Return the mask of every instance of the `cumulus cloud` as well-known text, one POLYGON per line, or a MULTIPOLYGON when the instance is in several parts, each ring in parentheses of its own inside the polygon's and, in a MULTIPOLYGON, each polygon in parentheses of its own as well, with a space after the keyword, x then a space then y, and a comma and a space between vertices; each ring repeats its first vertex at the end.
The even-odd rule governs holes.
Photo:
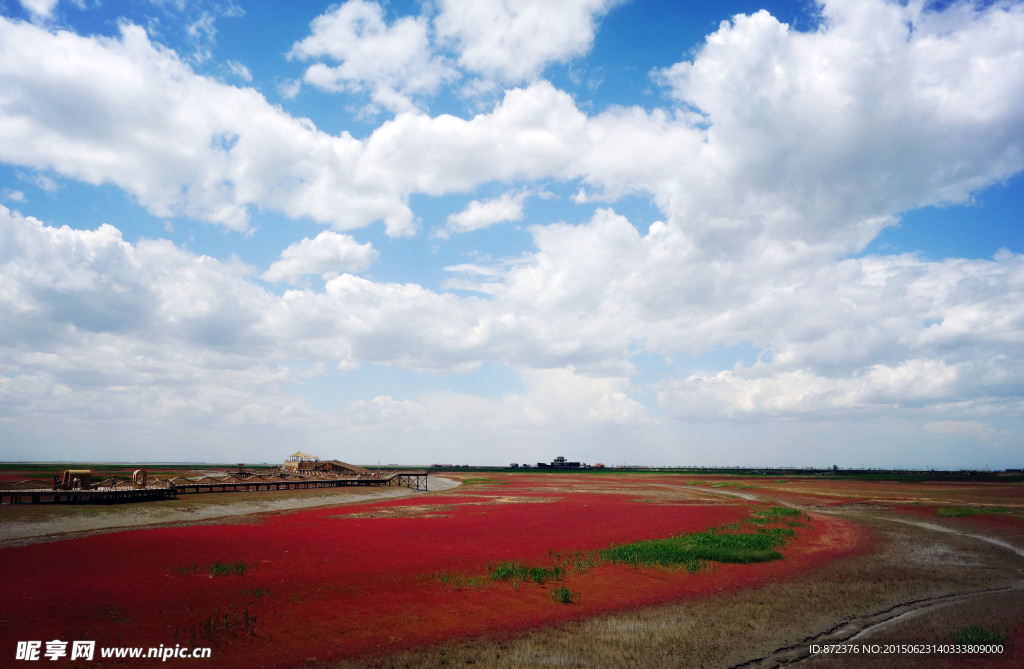
POLYGON ((803 414, 824 415, 874 408, 915 406, 923 402, 950 402, 956 400, 961 389, 963 370, 936 360, 910 360, 895 367, 875 365, 850 377, 832 378, 801 370, 749 377, 744 369, 720 372, 710 377, 695 375, 659 394, 660 403, 675 415, 689 418, 791 416, 803 414))
POLYGON ((333 67, 321 62, 310 65, 303 78, 308 84, 327 91, 368 91, 374 104, 392 111, 405 111, 414 108, 413 97, 435 94, 443 83, 457 78, 457 74, 440 56, 433 54, 429 41, 429 23, 425 17, 402 17, 389 25, 385 22, 383 9, 378 3, 361 0, 350 0, 329 10, 311 23, 311 34, 294 45, 288 56, 305 60, 328 58, 340 64, 333 67))
MULTIPOLYGON (((827 3, 828 20, 819 31, 800 34, 765 13, 736 17, 711 36, 693 59, 658 72, 681 106, 672 111, 614 108, 588 118, 567 94, 542 81, 509 91, 491 111, 466 119, 405 111, 379 127, 365 140, 323 133, 306 120, 291 118, 251 89, 230 87, 195 74, 172 53, 150 42, 140 27, 124 25, 120 39, 90 38, 4 21, 0 26, 0 78, 8 95, 0 100, 0 157, 16 164, 50 170, 90 183, 115 182, 160 217, 188 216, 245 230, 251 206, 272 209, 293 217, 308 216, 343 231, 383 219, 391 235, 415 233, 410 195, 466 192, 486 183, 553 178, 584 181, 591 200, 644 193, 705 253, 749 253, 843 255, 860 249, 904 209, 958 200, 1021 169, 1024 153, 1024 110, 1017 101, 1024 82, 1017 46, 1024 37, 1024 8, 996 5, 961 17, 950 27, 952 7, 940 13, 872 1, 865 5, 879 11, 858 13, 827 3)), ((334 41, 311 41, 303 49, 328 55, 334 41)), ((374 17, 376 5, 357 5, 374 17)))
POLYGON ((443 2, 435 25, 475 75, 525 83, 476 116, 430 115, 411 104, 440 85, 414 68, 436 66, 423 19, 386 20, 379 5, 353 1, 324 13, 293 54, 337 63, 321 66, 331 86, 383 95, 377 104, 399 112, 361 139, 326 133, 268 103, 260 93, 203 77, 136 26, 124 25, 116 38, 87 37, 0 18, 0 160, 37 171, 24 177, 116 184, 159 217, 191 217, 244 231, 254 209, 313 219, 342 232, 383 220, 389 235, 415 234, 413 194, 478 197, 446 222, 451 233, 519 219, 534 182, 564 182, 584 200, 606 203, 586 222, 528 226, 533 247, 513 258, 451 265, 446 287, 471 288, 473 295, 357 276, 378 258, 375 248, 332 230, 288 246, 260 278, 299 284, 279 295, 266 289, 252 266, 198 255, 164 240, 129 242, 110 224, 90 231, 56 227, 0 209, 0 422, 56 413, 85 416, 90 406, 123 407, 126 415, 192 416, 199 420, 374 429, 375 425, 512 432, 516 427, 659 425, 648 407, 654 390, 662 414, 684 421, 827 420, 910 415, 933 434, 995 436, 984 427, 1003 417, 1019 420, 1024 389, 1024 257, 1006 251, 988 259, 923 260, 913 255, 852 257, 910 207, 962 201, 1024 167, 1023 5, 951 6, 939 11, 875 0, 827 1, 820 28, 800 33, 764 12, 736 17, 720 26, 689 59, 654 73, 669 95, 670 109, 616 107, 588 115, 568 93, 537 77, 545 65, 583 52, 608 4, 567 4, 550 19, 586 39, 555 44, 544 29, 533 47, 520 40, 537 8, 523 3, 504 23, 485 27, 472 6, 461 19, 443 2), (286 392, 314 369, 378 365, 441 374, 470 373, 488 362, 518 370, 523 389, 491 400, 463 393, 383 394, 344 405, 341 419, 286 392), (616 212, 618 198, 650 196, 662 220, 636 221, 616 212), (706 358, 735 346, 752 350, 757 362, 708 363, 706 358), (674 357, 654 382, 638 370, 640 356, 674 357), (370 63, 363 49, 378 44, 389 57, 370 63), (501 196, 488 200, 472 195, 480 185, 501 196), (326 280, 314 288, 300 280, 310 273, 326 280))
POLYGON ((307 238, 286 248, 281 254, 280 260, 274 262, 261 277, 268 281, 286 281, 293 284, 304 275, 317 274, 326 279, 332 278, 343 272, 363 272, 380 256, 370 243, 360 244, 350 236, 325 230, 312 239, 307 238))
MULTIPOLYGON (((735 17, 709 36, 693 58, 654 73, 686 111, 696 109, 702 114, 706 141, 691 154, 702 173, 691 173, 654 191, 664 209, 683 221, 704 219, 695 236, 711 248, 730 245, 729 238, 751 240, 758 247, 779 240, 834 244, 836 254, 859 250, 898 213, 917 206, 963 201, 972 192, 1024 168, 1024 107, 1018 101, 1024 82, 1019 45, 1024 37, 1024 6, 995 4, 983 9, 958 3, 938 12, 925 8, 924 3, 855 2, 828 0, 822 4, 823 24, 813 32, 798 32, 764 11, 735 17)), ((669 168, 663 152, 656 152, 654 169, 669 168)))
POLYGON ((241 230, 248 228, 249 208, 257 205, 295 217, 307 216, 342 230, 383 219, 392 235, 412 232, 412 215, 402 198, 385 185, 354 187, 355 170, 363 146, 346 132, 334 137, 318 131, 308 120, 292 118, 251 89, 232 87, 196 74, 173 53, 151 42, 141 27, 123 24, 119 38, 86 38, 64 31, 50 31, 0 18, 0 158, 16 164, 50 171, 96 185, 112 181, 159 217, 187 216, 241 230))
POLYGON ((467 71, 500 83, 515 84, 529 81, 539 76, 547 65, 554 62, 565 62, 590 50, 599 20, 618 2, 614 0, 575 0, 551 3, 540 0, 528 0, 512 3, 501 0, 441 0, 435 23, 439 38, 455 43, 459 65, 467 71))

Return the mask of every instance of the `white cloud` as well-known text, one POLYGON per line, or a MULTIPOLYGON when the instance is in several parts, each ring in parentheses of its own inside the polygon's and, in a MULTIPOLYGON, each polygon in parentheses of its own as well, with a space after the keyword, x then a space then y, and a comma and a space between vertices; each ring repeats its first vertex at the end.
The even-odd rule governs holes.
POLYGON ((282 252, 280 260, 274 262, 261 277, 268 281, 287 281, 293 284, 304 275, 317 274, 326 279, 332 278, 343 272, 363 272, 380 256, 370 243, 359 244, 351 236, 328 231, 324 231, 312 239, 307 238, 288 247, 282 252))
POLYGON ((938 420, 925 423, 924 427, 926 431, 938 436, 938 440, 951 439, 957 442, 969 441, 975 446, 987 446, 1002 450, 1015 444, 1015 433, 1010 430, 997 428, 986 422, 977 420, 938 420))
POLYGON ((225 62, 230 72, 242 80, 247 82, 251 82, 253 78, 251 73, 245 65, 235 60, 229 60, 225 62))
POLYGON ((647 409, 628 394, 631 390, 627 378, 593 378, 580 375, 569 369, 519 370, 524 387, 521 392, 510 393, 498 399, 486 399, 472 395, 445 391, 429 393, 412 400, 397 400, 389 396, 380 396, 368 401, 360 400, 346 403, 341 411, 345 418, 360 430, 391 431, 425 433, 487 433, 513 430, 552 431, 556 432, 607 427, 648 425, 654 422, 647 409))
POLYGON ((58 0, 18 0, 23 8, 32 16, 33 20, 45 20, 51 18, 58 3, 58 0))
POLYGON ((911 407, 924 403, 939 404, 956 402, 962 389, 963 370, 940 361, 913 359, 894 367, 875 365, 850 377, 832 378, 801 370, 748 376, 761 370, 738 369, 720 372, 710 377, 695 375, 659 393, 660 404, 674 415, 689 418, 732 418, 811 415, 826 416, 889 407, 911 407))
POLYGON ((448 217, 446 228, 448 232, 469 232, 485 228, 501 222, 522 220, 524 215, 523 206, 528 193, 524 191, 509 191, 496 198, 484 201, 473 200, 468 203, 465 209, 448 217))
POLYGON ((537 0, 527 0, 511 3, 500 0, 442 0, 435 24, 439 37, 454 43, 460 66, 467 71, 498 82, 516 84, 536 79, 549 63, 566 61, 590 51, 599 20, 616 4, 616 0, 573 0, 554 3, 537 0))
POLYGON ((354 431, 367 430, 381 430, 401 432, 409 432, 422 430, 424 421, 430 418, 428 409, 418 402, 407 400, 396 400, 390 396, 378 396, 370 400, 357 400, 346 404, 342 410, 345 421, 351 424, 354 431))
POLYGON ((85 38, 62 31, 52 33, 33 26, 0 20, 0 159, 39 169, 48 169, 94 185, 113 181, 159 217, 187 216, 246 230, 251 205, 273 209, 292 217, 307 216, 340 229, 359 227, 383 218, 391 234, 407 234, 413 230, 409 207, 385 184, 356 186, 354 169, 363 145, 346 133, 334 137, 316 130, 308 120, 292 118, 251 89, 234 88, 197 75, 174 54, 151 43, 141 27, 122 25, 120 39, 85 38))
POLYGON ((307 60, 327 57, 340 64, 334 67, 319 62, 307 68, 304 79, 308 84, 327 91, 368 91, 374 104, 392 111, 405 111, 414 108, 413 97, 434 94, 442 84, 457 77, 457 73, 446 64, 442 58, 432 53, 429 41, 429 26, 426 17, 404 17, 387 26, 380 4, 363 0, 351 0, 329 10, 311 23, 311 34, 293 46, 290 57, 307 60))
POLYGON ((410 195, 466 192, 484 183, 552 178, 584 181, 590 200, 647 193, 696 248, 723 255, 772 254, 798 263, 809 254, 835 256, 859 250, 900 212, 918 205, 958 200, 1020 169, 1024 154, 1024 109, 1017 94, 1024 86, 1024 68, 1015 67, 1016 46, 1024 35, 1024 9, 994 6, 963 18, 950 29, 948 14, 879 11, 879 16, 842 15, 815 33, 795 33, 765 14, 736 18, 713 35, 692 61, 664 70, 660 76, 681 98, 705 111, 699 123, 685 107, 673 111, 615 108, 588 118, 565 93, 542 81, 509 92, 493 110, 468 119, 406 112, 380 126, 365 140, 328 135, 272 106, 255 91, 231 87, 196 75, 171 53, 152 44, 140 28, 125 25, 121 39, 88 38, 7 22, 1 23, 0 76, 8 97, 0 97, 0 158, 94 183, 115 182, 160 217, 188 216, 245 229, 250 207, 261 207, 350 229, 383 219, 391 235, 415 233, 410 195), (914 32, 895 41, 879 38, 903 30, 906 16, 916 20, 914 32), (966 100, 983 100, 982 113, 966 107, 966 100), (862 25, 867 18, 881 22, 877 32, 862 25))
MULTIPOLYGON (((814 32, 797 32, 763 11, 735 17, 710 36, 692 59, 654 73, 680 103, 697 108, 704 116, 706 142, 689 153, 694 170, 683 163, 681 178, 654 191, 663 209, 681 222, 704 221, 693 236, 711 248, 724 248, 739 237, 759 248, 782 239, 830 245, 838 255, 860 249, 897 213, 923 205, 963 201, 972 192, 1024 168, 1024 110, 1019 93, 1024 87, 1019 46, 1024 38, 1024 6, 996 4, 981 10, 957 3, 940 12, 923 9, 923 3, 854 2, 831 0, 823 4, 824 23, 814 32)), ((654 152, 653 170, 669 167, 665 153, 654 152)))
MULTIPOLYGON (((825 3, 822 27, 800 34, 762 12, 728 21, 687 61, 655 75, 672 92, 675 109, 612 108, 588 117, 569 94, 542 80, 508 92, 491 110, 466 118, 404 110, 359 141, 345 132, 332 136, 268 103, 258 92, 202 77, 135 26, 125 25, 118 38, 88 38, 0 18, 0 158, 55 186, 54 177, 118 186, 163 219, 185 216, 246 230, 250 211, 263 209, 348 230, 383 220, 391 236, 416 232, 410 196, 471 193, 480 185, 505 195, 472 203, 448 221, 451 233, 520 218, 533 181, 562 181, 583 200, 608 202, 588 222, 528 227, 535 248, 512 259, 451 265, 447 287, 476 289, 477 297, 355 276, 377 259, 374 247, 333 231, 294 243, 261 277, 293 282, 310 273, 327 281, 275 294, 260 283, 253 267, 198 255, 162 240, 130 243, 110 224, 87 231, 55 228, 0 208, 0 421, 14 426, 60 414, 62 421, 165 421, 184 416, 194 425, 279 424, 360 431, 439 429, 579 435, 615 425, 662 425, 639 400, 656 390, 663 413, 684 421, 911 419, 934 434, 1003 438, 984 428, 1024 412, 1024 257, 1005 252, 991 259, 927 261, 914 256, 848 257, 910 207, 961 200, 1021 169, 1024 152, 1023 68, 1024 10, 1021 5, 932 11, 871 0, 825 3), (489 399, 450 391, 357 400, 340 419, 289 394, 312 369, 379 366, 442 374, 471 372, 489 364, 517 369, 524 390, 489 399), (631 221, 613 210, 619 197, 649 194, 664 220, 631 221), (639 371, 641 356, 674 356, 656 383, 639 371), (722 364, 714 356, 733 347, 748 347, 758 361, 722 364)), ((387 47, 402 28, 417 37, 430 32, 421 18, 386 22, 377 5, 350 3, 323 16, 359 8, 367 17, 352 43, 308 41, 309 53, 337 60, 337 86, 370 91, 380 84, 410 102, 435 90, 399 75, 407 54, 432 54, 422 40, 396 45, 375 72, 359 50, 379 39, 387 47)), ((492 27, 496 50, 464 66, 485 77, 531 81, 544 66, 588 48, 541 39, 529 48, 513 39, 530 21, 517 15, 511 25, 492 27)), ((589 39, 605 5, 573 5, 550 20, 589 39)), ((477 43, 452 26, 446 34, 468 59, 477 43)))

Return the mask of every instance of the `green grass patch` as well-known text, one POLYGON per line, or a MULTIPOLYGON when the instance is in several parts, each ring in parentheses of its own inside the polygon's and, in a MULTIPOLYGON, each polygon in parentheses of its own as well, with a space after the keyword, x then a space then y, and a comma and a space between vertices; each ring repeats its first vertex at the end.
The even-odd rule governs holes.
POLYGON ((794 533, 792 529, 778 528, 769 530, 760 530, 754 533, 723 533, 714 529, 702 532, 690 533, 664 539, 647 540, 618 545, 600 551, 601 559, 611 562, 629 564, 634 566, 681 567, 692 573, 705 567, 707 562, 737 563, 745 564, 771 561, 783 558, 781 554, 775 549, 782 546, 794 533))
POLYGON ((757 526, 765 526, 774 524, 785 521, 788 526, 795 527, 802 526, 798 521, 806 519, 806 514, 799 510, 786 507, 773 506, 762 508, 754 512, 753 516, 745 522, 757 526))
POLYGON ((970 645, 999 645, 1005 643, 1008 636, 994 629, 980 626, 971 626, 953 633, 951 637, 953 644, 970 645))
POLYGON ((462 481, 462 485, 481 485, 485 484, 492 485, 506 485, 508 481, 486 478, 467 478, 462 481))
POLYGON ((562 566, 545 567, 535 567, 524 564, 518 561, 503 562, 491 568, 490 578, 494 580, 531 581, 540 584, 550 580, 561 580, 566 570, 562 566))
POLYGON ((973 507, 941 507, 936 509, 935 515, 942 517, 966 517, 970 516, 994 513, 1006 513, 1009 509, 1002 507, 989 507, 985 508, 973 507))
POLYGON ((487 575, 478 578, 442 572, 424 576, 457 587, 475 587, 488 577, 492 581, 510 581, 516 589, 521 582, 532 582, 538 585, 554 582, 551 592, 552 599, 561 603, 579 602, 580 593, 569 589, 563 581, 575 574, 582 574, 605 563, 672 569, 685 569, 691 573, 707 568, 712 563, 727 563, 746 564, 774 561, 784 557, 778 550, 797 535, 793 527, 802 527, 808 517, 803 511, 780 506, 763 506, 753 511, 749 518, 699 532, 694 532, 661 539, 643 540, 609 547, 602 550, 567 552, 548 550, 548 559, 553 566, 532 566, 519 560, 506 561, 487 565, 487 575))

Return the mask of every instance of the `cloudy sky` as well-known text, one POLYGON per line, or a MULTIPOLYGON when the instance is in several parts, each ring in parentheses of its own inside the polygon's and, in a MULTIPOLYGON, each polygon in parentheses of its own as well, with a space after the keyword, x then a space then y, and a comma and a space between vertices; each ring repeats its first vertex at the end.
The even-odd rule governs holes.
POLYGON ((275 462, 298 449, 355 462, 505 464, 565 457, 590 463, 1000 468, 1024 465, 1024 2, 866 1, 444 0, 330 3, 170 0, 0 0, 0 459, 275 462))

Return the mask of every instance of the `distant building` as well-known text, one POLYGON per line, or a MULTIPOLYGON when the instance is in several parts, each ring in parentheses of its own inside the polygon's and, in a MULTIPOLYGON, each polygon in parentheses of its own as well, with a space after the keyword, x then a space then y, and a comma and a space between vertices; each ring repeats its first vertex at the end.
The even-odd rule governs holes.
POLYGON ((581 462, 574 462, 566 461, 565 456, 557 456, 550 464, 544 463, 537 463, 537 468, 546 469, 546 468, 557 469, 577 469, 581 468, 581 462))
POLYGON ((329 472, 337 474, 349 473, 353 475, 368 474, 368 469, 336 460, 322 460, 317 456, 304 453, 300 451, 288 457, 282 467, 283 472, 294 473, 329 472))

